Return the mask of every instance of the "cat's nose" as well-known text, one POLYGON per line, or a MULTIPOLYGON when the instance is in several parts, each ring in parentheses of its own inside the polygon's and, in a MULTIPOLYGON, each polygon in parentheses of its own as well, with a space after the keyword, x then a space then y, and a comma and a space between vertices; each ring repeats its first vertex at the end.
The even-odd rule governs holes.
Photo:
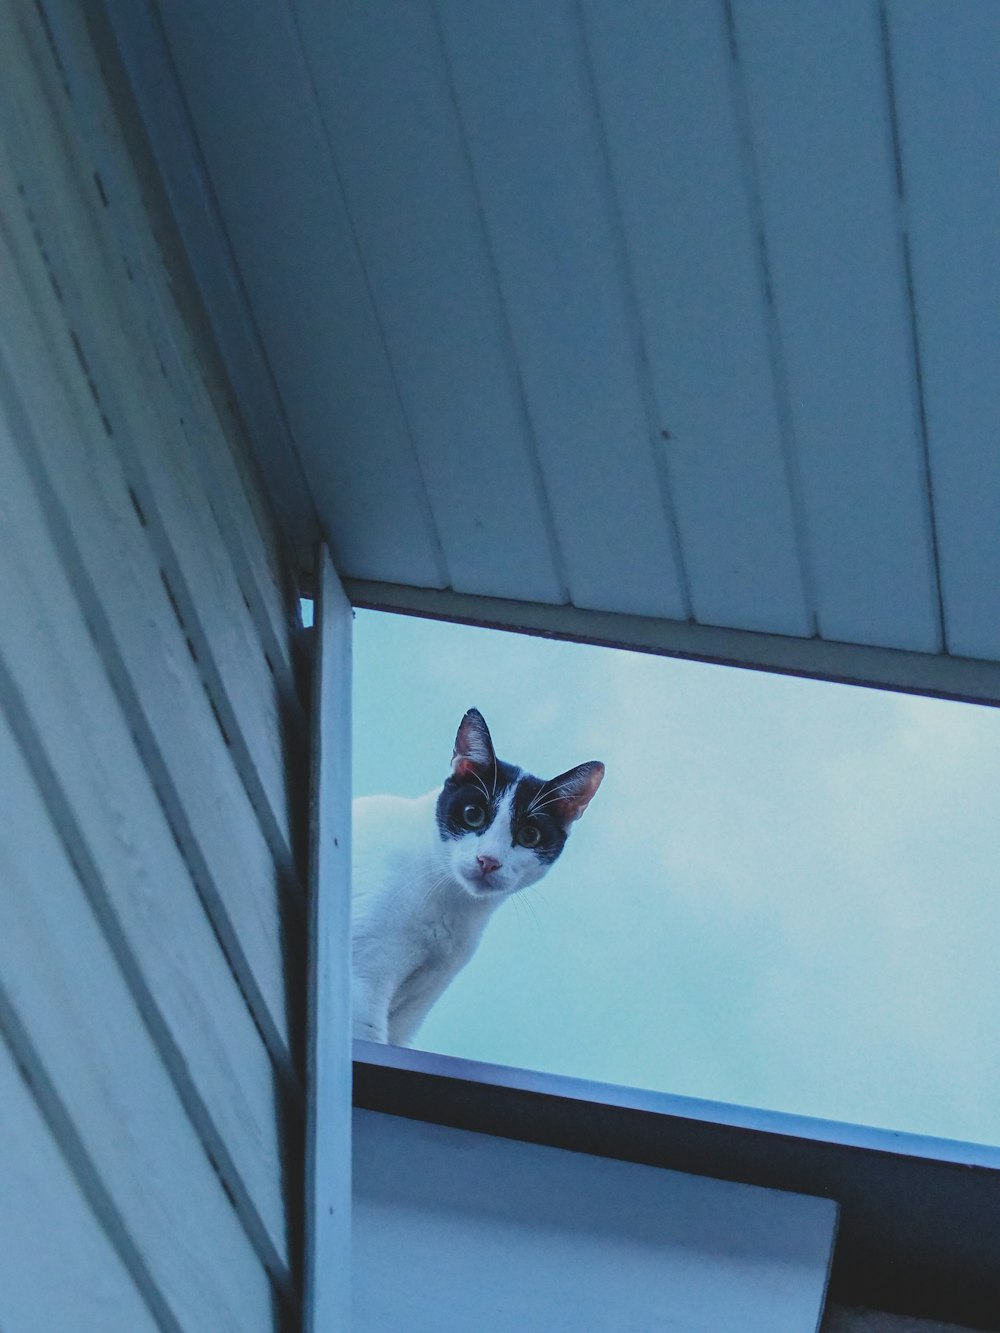
POLYGON ((497 870, 500 866, 500 862, 493 857, 487 855, 479 854, 476 858, 481 870, 484 875, 488 875, 497 870))

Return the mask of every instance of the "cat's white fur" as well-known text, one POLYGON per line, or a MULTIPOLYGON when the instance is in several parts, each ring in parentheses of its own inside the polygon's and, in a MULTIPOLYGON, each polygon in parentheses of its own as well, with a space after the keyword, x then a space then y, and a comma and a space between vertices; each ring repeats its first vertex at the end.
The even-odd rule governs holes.
POLYGON ((545 869, 527 849, 502 844, 510 819, 503 808, 483 836, 442 841, 434 817, 439 789, 415 800, 389 796, 363 797, 353 802, 354 1035, 370 1040, 405 1045, 448 984, 473 955, 490 916, 509 895, 541 878, 545 869), (493 855, 503 863, 495 874, 504 878, 485 889, 476 859, 477 854, 493 855))
MULTIPOLYGON (((529 849, 511 843, 512 788, 503 794, 491 825, 482 832, 442 839, 434 816, 440 789, 414 800, 387 795, 357 798, 353 804, 353 1033, 356 1038, 408 1045, 426 1014, 474 952, 492 914, 509 896, 542 878, 548 868, 529 849), (480 857, 492 858, 498 864, 485 875, 480 857)), ((604 766, 595 763, 587 792, 571 817, 579 817, 600 781, 604 766)), ((468 748, 475 750, 475 733, 468 748)), ((457 748, 455 762, 463 762, 457 748)))

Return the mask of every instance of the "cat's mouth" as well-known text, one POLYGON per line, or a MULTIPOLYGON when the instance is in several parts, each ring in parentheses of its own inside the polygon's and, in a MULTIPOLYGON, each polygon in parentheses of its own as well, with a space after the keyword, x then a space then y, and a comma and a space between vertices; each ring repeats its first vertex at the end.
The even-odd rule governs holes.
POLYGON ((476 896, 492 896, 506 891, 506 883, 504 879, 500 879, 495 872, 488 873, 478 869, 463 871, 463 877, 467 888, 476 896))

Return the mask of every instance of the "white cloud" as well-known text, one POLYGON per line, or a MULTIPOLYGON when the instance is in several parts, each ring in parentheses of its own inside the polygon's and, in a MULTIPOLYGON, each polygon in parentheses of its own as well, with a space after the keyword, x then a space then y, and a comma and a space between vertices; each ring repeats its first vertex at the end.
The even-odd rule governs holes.
POLYGON ((421 771, 424 787, 442 778, 458 718, 470 703, 483 709, 501 755, 548 775, 594 756, 608 764, 606 782, 554 870, 529 901, 499 912, 479 954, 431 1016, 423 1033, 431 1048, 599 1078, 949 1135, 1000 1139, 1000 1081, 993 1037, 1000 1014, 994 963, 1000 926, 994 795, 1000 784, 1000 712, 874 692, 409 621, 398 662, 382 636, 373 662, 359 633, 359 746, 374 742, 370 781, 392 782, 401 764, 377 765, 384 730, 405 739, 407 773, 421 771))

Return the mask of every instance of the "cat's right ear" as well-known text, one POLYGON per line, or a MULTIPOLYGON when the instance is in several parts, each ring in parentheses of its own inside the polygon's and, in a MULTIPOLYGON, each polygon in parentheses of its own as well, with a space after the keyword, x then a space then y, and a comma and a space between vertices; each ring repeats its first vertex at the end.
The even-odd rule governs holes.
POLYGON ((495 754, 490 734, 484 719, 477 709, 471 708, 465 714, 457 732, 452 761, 452 773, 455 778, 465 777, 479 770, 492 769, 496 762, 495 754))

